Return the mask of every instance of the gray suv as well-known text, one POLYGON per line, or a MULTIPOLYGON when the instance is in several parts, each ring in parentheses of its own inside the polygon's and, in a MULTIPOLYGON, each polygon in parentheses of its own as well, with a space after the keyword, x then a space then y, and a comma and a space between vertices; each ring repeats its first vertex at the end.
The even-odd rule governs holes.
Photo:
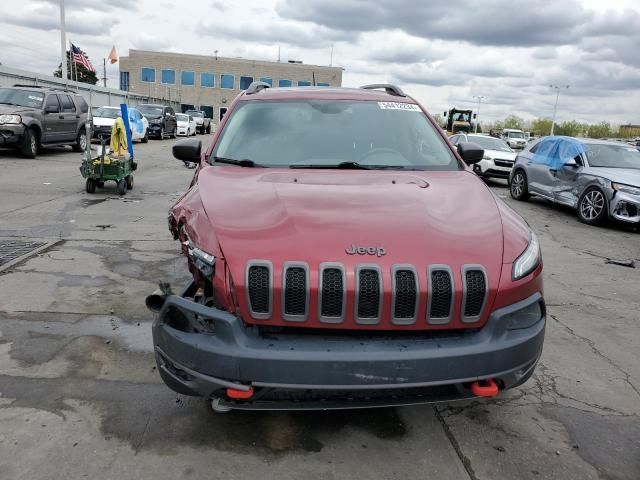
POLYGON ((16 148, 26 158, 35 158, 42 146, 71 145, 76 152, 85 151, 87 144, 87 136, 85 128, 88 117, 89 107, 85 100, 75 92, 65 90, 24 85, 17 85, 13 87, 0 88, 0 147, 16 148))

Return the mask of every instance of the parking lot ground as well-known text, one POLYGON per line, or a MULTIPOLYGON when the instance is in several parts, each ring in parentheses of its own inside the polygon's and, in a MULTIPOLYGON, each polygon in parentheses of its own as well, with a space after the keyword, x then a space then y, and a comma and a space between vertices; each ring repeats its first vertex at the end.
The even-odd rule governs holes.
POLYGON ((543 357, 533 378, 527 384, 493 399, 439 405, 338 412, 213 414, 202 400, 174 394, 159 381, 152 354, 150 319, 143 300, 161 279, 180 286, 189 275, 166 226, 167 208, 185 189, 194 172, 170 157, 171 139, 136 146, 140 166, 133 190, 119 198, 112 184, 92 195, 85 194, 79 155, 63 149, 48 151, 35 160, 18 159, 12 152, 0 151, 0 239, 58 241, 55 245, 0 273, 0 478, 21 480, 85 478, 102 479, 170 478, 379 479, 604 479, 639 480, 640 470, 640 269, 608 264, 607 259, 634 260, 640 268, 640 234, 618 227, 594 228, 579 223, 572 212, 535 199, 524 204, 511 201, 505 183, 490 182, 492 190, 525 217, 540 237, 545 261, 545 290, 548 307, 548 325, 543 357))

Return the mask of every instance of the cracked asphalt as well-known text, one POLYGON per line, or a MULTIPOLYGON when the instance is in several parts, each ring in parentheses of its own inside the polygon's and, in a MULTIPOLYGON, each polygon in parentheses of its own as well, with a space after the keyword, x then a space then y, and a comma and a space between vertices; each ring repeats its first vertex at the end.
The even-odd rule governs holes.
POLYGON ((89 196, 79 173, 80 156, 66 149, 50 150, 35 160, 18 159, 12 152, 0 151, 0 239, 61 240, 54 247, 0 273, 0 479, 242 478, 315 479, 365 478, 370 479, 587 479, 640 480, 640 269, 608 264, 606 260, 634 260, 640 268, 640 234, 620 226, 590 227, 579 223, 572 211, 535 199, 523 204, 510 200, 505 183, 490 182, 492 190, 526 218, 541 239, 545 264, 545 288, 549 314, 544 354, 533 378, 523 386, 493 399, 439 405, 345 412, 212 414, 202 400, 176 395, 159 382, 151 350, 150 317, 143 300, 161 278, 178 286, 188 278, 185 265, 166 227, 166 210, 186 187, 193 173, 170 156, 171 140, 135 146, 140 164, 134 189, 124 197, 116 196, 114 183, 89 196))

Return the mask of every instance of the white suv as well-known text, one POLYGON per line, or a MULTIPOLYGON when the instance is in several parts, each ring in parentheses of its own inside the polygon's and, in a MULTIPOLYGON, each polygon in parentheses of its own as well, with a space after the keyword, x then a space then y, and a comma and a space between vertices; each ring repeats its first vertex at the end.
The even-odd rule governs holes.
POLYGON ((494 137, 478 134, 456 134, 449 138, 454 147, 463 142, 469 142, 477 144, 484 149, 484 155, 481 161, 473 165, 474 172, 482 177, 488 178, 490 177, 508 179, 509 175, 514 164, 515 160, 517 154, 502 140, 494 137))
POLYGON ((527 144, 527 139, 524 132, 522 130, 514 129, 503 129, 501 137, 511 148, 518 149, 523 149, 527 144))

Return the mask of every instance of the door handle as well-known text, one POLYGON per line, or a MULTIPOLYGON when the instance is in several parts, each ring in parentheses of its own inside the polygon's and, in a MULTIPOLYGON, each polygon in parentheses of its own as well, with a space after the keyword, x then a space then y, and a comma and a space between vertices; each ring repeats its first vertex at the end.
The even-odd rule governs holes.
POLYGON ((81 117, 78 115, 76 115, 76 119, 79 119, 81 117))
POLYGON ((59 115, 59 119, 64 119, 65 117, 63 115, 59 115))

